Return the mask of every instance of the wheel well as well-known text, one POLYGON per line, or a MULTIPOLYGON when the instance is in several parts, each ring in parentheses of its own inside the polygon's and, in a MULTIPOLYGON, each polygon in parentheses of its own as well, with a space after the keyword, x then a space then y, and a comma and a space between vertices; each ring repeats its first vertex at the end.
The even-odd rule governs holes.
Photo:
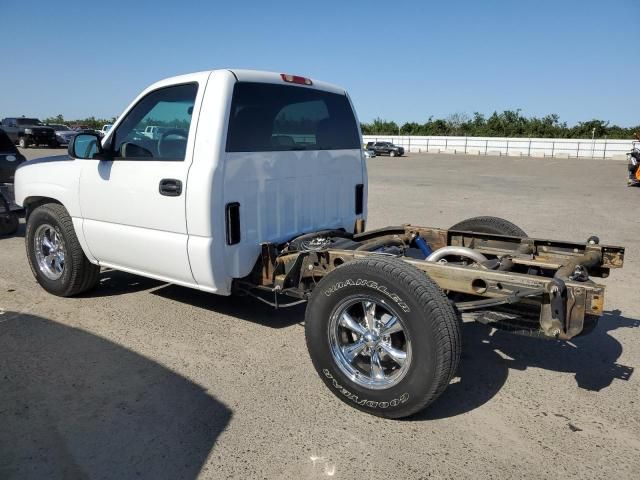
POLYGON ((25 216, 25 220, 27 220, 32 212, 37 208, 42 205, 50 203, 60 204, 62 203, 50 197, 32 196, 34 197, 29 197, 24 201, 23 205, 26 211, 25 216))

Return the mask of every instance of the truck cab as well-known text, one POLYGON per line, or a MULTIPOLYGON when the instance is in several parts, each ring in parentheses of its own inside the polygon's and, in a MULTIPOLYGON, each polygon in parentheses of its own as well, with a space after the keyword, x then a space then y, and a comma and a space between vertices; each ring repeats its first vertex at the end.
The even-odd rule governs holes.
POLYGON ((79 134, 69 148, 70 156, 35 160, 16 174, 16 201, 30 211, 47 200, 57 202, 68 212, 81 248, 90 262, 220 294, 230 294, 232 282, 249 274, 258 259, 262 242, 284 242, 299 234, 326 229, 342 229, 353 233, 357 221, 366 217, 366 172, 361 150, 361 138, 358 122, 345 89, 321 82, 289 75, 243 70, 216 70, 170 78, 151 85, 130 104, 102 139, 90 134, 79 134))

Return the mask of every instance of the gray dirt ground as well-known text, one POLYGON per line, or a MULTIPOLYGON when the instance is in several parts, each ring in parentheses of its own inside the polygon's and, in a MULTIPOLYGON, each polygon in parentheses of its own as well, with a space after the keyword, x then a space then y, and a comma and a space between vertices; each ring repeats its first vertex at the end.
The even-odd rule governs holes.
MULTIPOLYGON (((640 467, 640 377, 632 372, 640 363, 638 282, 640 245, 639 190, 625 187, 626 164, 616 161, 413 155, 403 159, 369 159, 369 228, 406 222, 446 227, 466 217, 488 214, 509 218, 533 236, 585 241, 590 234, 599 234, 603 242, 627 246, 625 268, 608 278, 606 314, 593 334, 569 344, 488 332, 483 326, 465 323, 463 357, 458 376, 435 405, 409 421, 389 421, 362 414, 336 399, 315 374, 305 348, 302 323, 304 308, 278 312, 251 300, 218 297, 117 272, 103 272, 100 288, 80 298, 62 299, 48 295, 35 283, 25 258, 22 234, 0 240, 0 373, 0 478, 425 478, 639 478, 640 467)), ((45 155, 45 151, 27 150, 29 157, 45 155)))

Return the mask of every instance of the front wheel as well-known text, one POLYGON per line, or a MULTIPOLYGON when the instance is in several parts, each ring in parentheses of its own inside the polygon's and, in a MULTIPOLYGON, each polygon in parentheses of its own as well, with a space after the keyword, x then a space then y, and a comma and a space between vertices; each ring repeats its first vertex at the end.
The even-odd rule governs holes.
POLYGON ((396 152, 394 151, 390 151, 389 155, 391 156, 389 157, 394 157, 396 156, 396 152))
POLYGON ((85 255, 75 233, 71 217, 62 205, 52 203, 40 206, 33 211, 28 219, 25 237, 26 252, 32 272, 40 285, 48 292, 58 296, 66 297, 76 295, 94 287, 98 283, 99 266, 91 264, 85 255))
POLYGON ((344 264, 323 278, 315 288, 306 310, 305 323, 306 342, 313 364, 323 381, 336 396, 349 405, 374 415, 391 418, 402 418, 418 412, 434 401, 446 388, 455 372, 460 358, 461 342, 460 322, 455 309, 438 286, 422 272, 398 259, 376 258, 364 258, 344 264))
POLYGON ((27 138, 23 136, 19 138, 19 145, 21 148, 25 148, 25 149, 29 147, 29 142, 27 138))

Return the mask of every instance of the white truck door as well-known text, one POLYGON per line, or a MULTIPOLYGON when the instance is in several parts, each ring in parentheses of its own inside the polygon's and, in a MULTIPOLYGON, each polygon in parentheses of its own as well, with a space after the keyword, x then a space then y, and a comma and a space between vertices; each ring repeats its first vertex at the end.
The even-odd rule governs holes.
POLYGON ((103 265, 189 286, 195 286, 187 253, 188 235, 186 225, 185 203, 187 174, 191 162, 196 129, 197 117, 193 112, 198 112, 206 79, 200 85, 196 82, 158 88, 141 97, 113 129, 104 144, 116 154, 113 160, 83 160, 79 192, 84 236, 92 255, 103 265), (159 138, 152 139, 143 134, 150 124, 167 127, 159 138))

